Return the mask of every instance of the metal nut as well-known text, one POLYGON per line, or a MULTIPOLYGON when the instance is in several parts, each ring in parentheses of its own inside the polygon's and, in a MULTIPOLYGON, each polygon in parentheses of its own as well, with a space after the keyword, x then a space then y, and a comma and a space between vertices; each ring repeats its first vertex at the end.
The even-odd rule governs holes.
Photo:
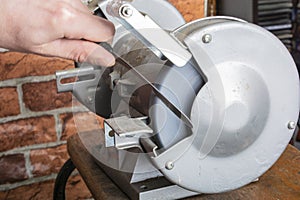
POLYGON ((296 128, 296 123, 294 121, 290 121, 288 124, 288 129, 293 130, 296 128))
POLYGON ((174 163, 170 161, 165 164, 165 168, 168 170, 172 170, 174 167, 174 163))
POLYGON ((130 7, 126 6, 124 6, 120 8, 120 12, 121 16, 126 17, 127 18, 132 16, 133 15, 133 11, 130 7))
POLYGON ((210 34, 207 34, 203 35, 202 39, 203 43, 210 43, 212 40, 212 36, 210 34))

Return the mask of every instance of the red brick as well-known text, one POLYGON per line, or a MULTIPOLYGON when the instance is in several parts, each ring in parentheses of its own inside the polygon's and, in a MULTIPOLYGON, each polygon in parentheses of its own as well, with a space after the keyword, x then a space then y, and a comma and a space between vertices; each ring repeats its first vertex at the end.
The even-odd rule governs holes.
POLYGON ((72 94, 70 93, 57 93, 56 84, 55 80, 47 82, 31 83, 24 84, 22 87, 23 91, 23 100, 25 104, 26 107, 33 111, 44 111, 51 110, 64 107, 68 107, 72 106, 72 94))
POLYGON ((18 101, 18 96, 17 89, 13 87, 9 87, 11 88, 0 88, 0 117, 4 117, 17 115, 20 114, 20 109, 18 101))
POLYGON ((73 113, 68 113, 60 115, 60 119, 61 119, 63 125, 62 128, 62 135, 61 140, 65 140, 70 136, 76 133, 81 132, 96 130, 100 129, 98 128, 103 128, 103 118, 100 117, 93 113, 89 112, 83 112, 79 113, 75 113, 73 116, 73 113))
MULTIPOLYGON (((32 200, 36 200, 53 199, 54 180, 49 180, 51 181, 47 181, 33 184, 32 185, 22 186, 12 190, 6 191, 0 191, 0 199, 7 200, 25 200, 29 199, 32 200)), ((76 175, 77 176, 70 177, 67 184, 66 189, 66 199, 75 200, 88 199, 92 198, 92 197, 84 182, 80 176, 76 175)))
POLYGON ((61 70, 74 68, 73 61, 57 58, 44 57, 31 54, 18 53, 14 52, 6 52, 4 53, 0 53, 0 81, 10 79, 23 77, 30 76, 40 76, 54 74, 56 70, 61 70))
POLYGON ((13 154, 15 155, 10 155, 4 156, 0 158, 0 184, 3 184, 16 182, 24 180, 28 178, 28 176, 26 172, 25 161, 24 155, 22 154, 13 154))
POLYGON ((51 142, 55 142, 57 138, 56 136, 55 121, 53 116, 45 116, 41 117, 31 118, 7 122, 9 123, 0 124, 0 151, 4 151, 15 148, 20 147, 37 144, 51 142))
POLYGON ((205 17, 204 16, 204 0, 169 0, 180 12, 184 17, 187 22, 201 18, 205 17))
POLYGON ((35 176, 42 176, 49 175, 53 173, 58 173, 60 169, 68 158, 68 154, 67 152, 66 145, 63 145, 58 147, 52 148, 43 149, 33 150, 30 152, 30 156, 31 164, 33 168, 31 173, 35 176))

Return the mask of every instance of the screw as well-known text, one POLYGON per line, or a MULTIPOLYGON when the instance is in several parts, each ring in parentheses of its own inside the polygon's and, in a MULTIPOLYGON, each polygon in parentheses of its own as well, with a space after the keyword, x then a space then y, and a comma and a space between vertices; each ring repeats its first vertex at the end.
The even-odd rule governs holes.
POLYGON ((126 17, 127 18, 132 16, 133 14, 133 13, 132 9, 128 6, 123 6, 122 8, 121 6, 120 12, 121 16, 126 17))
POLYGON ((209 34, 205 34, 202 38, 203 43, 210 43, 212 40, 212 36, 209 34))
POLYGON ((88 96, 87 98, 87 102, 91 104, 95 101, 94 100, 92 96, 88 96))
POLYGON ((115 132, 112 130, 111 131, 110 130, 108 134, 110 137, 114 137, 115 136, 115 132))
POLYGON ((170 161, 165 164, 165 168, 168 170, 172 170, 174 167, 174 163, 170 161))
POLYGON ((290 121, 288 124, 288 129, 292 130, 296 128, 296 123, 294 121, 290 121))

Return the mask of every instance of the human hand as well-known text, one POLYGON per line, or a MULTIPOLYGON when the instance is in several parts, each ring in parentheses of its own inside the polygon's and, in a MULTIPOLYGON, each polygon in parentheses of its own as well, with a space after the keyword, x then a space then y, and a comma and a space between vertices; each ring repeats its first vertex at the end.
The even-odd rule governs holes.
POLYGON ((73 60, 79 62, 90 62, 88 63, 104 66, 110 66, 114 65, 115 61, 114 57, 102 47, 93 42, 106 42, 112 39, 114 32, 114 27, 112 23, 106 20, 92 14, 84 4, 79 0, 52 0, 48 1, 26 0, 3 0, 0 5, 0 47, 25 52, 29 52, 49 56, 56 56, 73 60))

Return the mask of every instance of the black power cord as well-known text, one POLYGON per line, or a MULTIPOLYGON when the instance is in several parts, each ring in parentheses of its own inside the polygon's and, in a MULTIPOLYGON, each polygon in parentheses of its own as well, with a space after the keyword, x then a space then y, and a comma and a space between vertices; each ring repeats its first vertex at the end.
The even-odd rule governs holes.
POLYGON ((68 179, 72 173, 75 169, 76 168, 71 159, 68 159, 64 164, 60 170, 56 178, 54 187, 53 196, 53 200, 65 200, 65 190, 68 179))

